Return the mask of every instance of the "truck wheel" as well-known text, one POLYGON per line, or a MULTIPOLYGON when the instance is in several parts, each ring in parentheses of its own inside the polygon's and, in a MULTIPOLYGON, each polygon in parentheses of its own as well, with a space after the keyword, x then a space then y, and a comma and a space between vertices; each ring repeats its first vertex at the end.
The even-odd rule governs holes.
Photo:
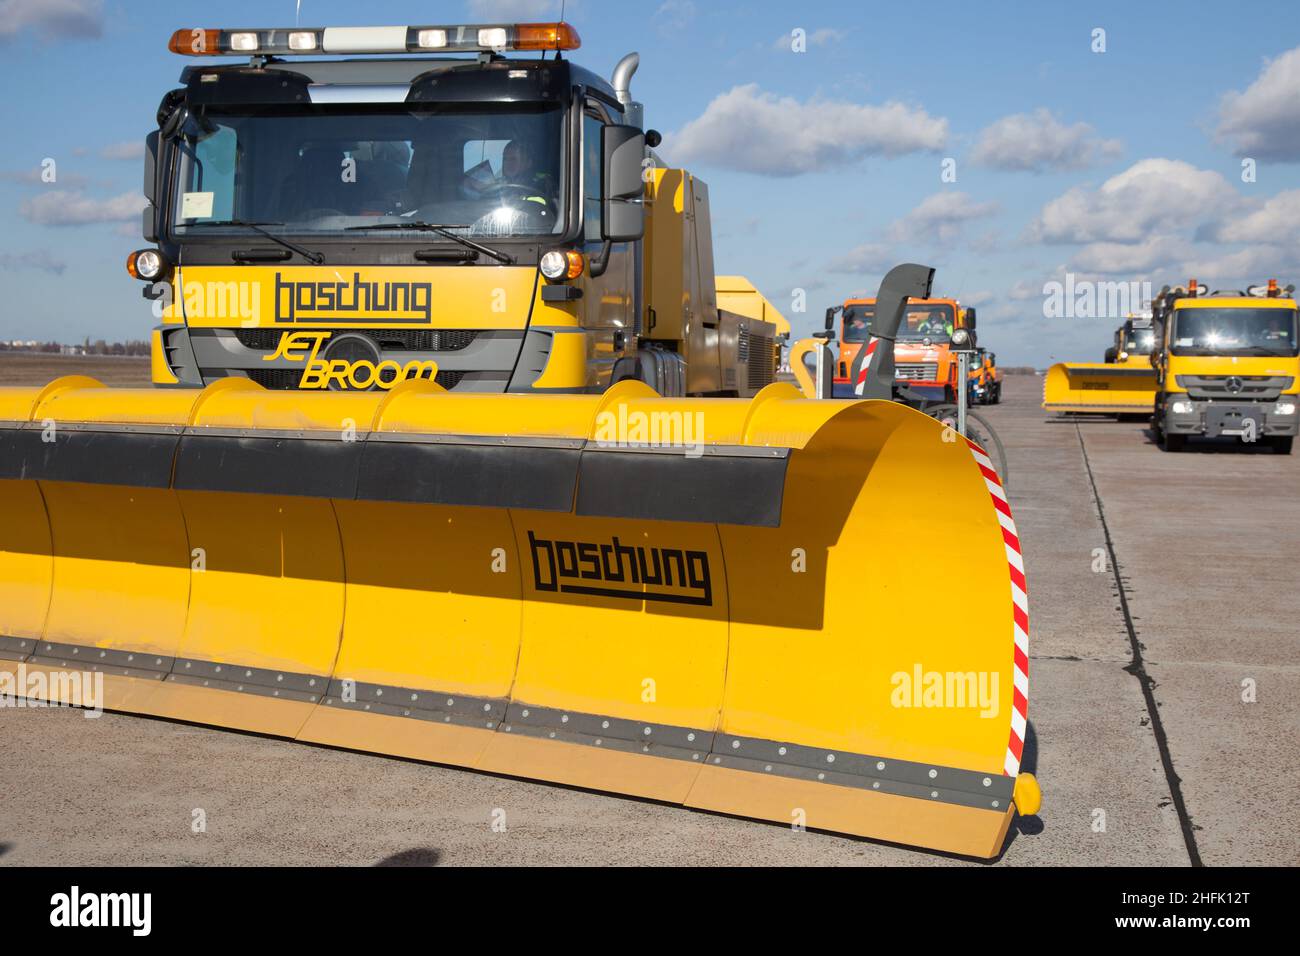
POLYGON ((1273 436, 1268 439, 1268 443, 1275 453, 1285 455, 1291 455, 1295 436, 1273 436))
POLYGON ((1161 446, 1164 451, 1169 452, 1180 452, 1185 451, 1187 436, 1179 434, 1170 434, 1167 430, 1162 430, 1161 435, 1161 446))

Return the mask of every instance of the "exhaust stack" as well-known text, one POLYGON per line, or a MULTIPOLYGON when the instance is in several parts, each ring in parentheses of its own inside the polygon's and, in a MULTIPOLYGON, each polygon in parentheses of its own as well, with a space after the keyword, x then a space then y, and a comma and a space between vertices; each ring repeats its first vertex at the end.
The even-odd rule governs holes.
POLYGON ((630 82, 638 68, 640 59, 638 53, 633 52, 626 55, 618 62, 611 76, 611 84, 614 88, 617 99, 625 108, 625 124, 644 129, 644 108, 642 103, 633 101, 630 90, 630 82))

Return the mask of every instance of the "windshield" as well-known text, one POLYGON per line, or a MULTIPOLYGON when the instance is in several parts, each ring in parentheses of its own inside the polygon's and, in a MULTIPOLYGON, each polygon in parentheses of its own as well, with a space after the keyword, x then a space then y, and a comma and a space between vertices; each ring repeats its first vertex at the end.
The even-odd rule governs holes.
POLYGON ((850 343, 860 343, 867 340, 870 323, 874 313, 874 307, 870 305, 845 306, 843 313, 842 341, 850 343))
MULTIPOLYGON (((953 307, 949 304, 910 305, 897 335, 897 341, 918 341, 928 338, 936 342, 949 339, 953 330, 953 307)), ((842 341, 851 343, 866 341, 871 321, 874 315, 874 305, 845 306, 843 317, 842 341)))
POLYGON ((946 342, 951 336, 953 329, 953 309, 951 305, 943 304, 909 305, 897 337, 898 341, 916 341, 928 338, 934 341, 942 340, 946 342))
MULTIPOLYGON (((179 179, 173 198, 173 230, 178 237, 240 229, 219 224, 233 220, 259 222, 272 232, 311 236, 343 233, 350 227, 418 221, 441 225, 466 226, 465 235, 491 237, 562 234, 565 202, 561 108, 517 103, 499 107, 448 105, 332 106, 206 114, 192 122, 182 143, 179 179)), ((392 236, 409 235, 393 229, 392 236)))
POLYGON ((1196 308, 1176 310, 1172 339, 1172 352, 1179 355, 1235 354, 1240 355, 1297 355, 1296 310, 1280 308, 1196 308))

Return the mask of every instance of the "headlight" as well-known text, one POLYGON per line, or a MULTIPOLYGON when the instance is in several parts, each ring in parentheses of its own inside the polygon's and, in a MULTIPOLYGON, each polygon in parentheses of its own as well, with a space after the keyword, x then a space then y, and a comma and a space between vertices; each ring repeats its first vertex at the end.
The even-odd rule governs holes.
POLYGON ((1179 400, 1172 402, 1171 409, 1174 414, 1189 414, 1195 411, 1195 405, 1189 401, 1179 400))
POLYGON ((169 264, 159 251, 154 249, 147 249, 132 253, 128 258, 127 265, 127 270, 133 277, 152 282, 163 276, 169 268, 169 264))
POLYGON ((539 266, 542 273, 547 279, 554 281, 579 278, 584 267, 584 260, 582 254, 575 250, 564 251, 552 250, 542 256, 539 266))
POLYGON ((1279 401, 1274 408, 1274 413, 1278 415, 1292 415, 1296 413, 1296 403, 1289 401, 1279 401))
POLYGON ((965 329, 958 329, 953 332, 951 339, 952 346, 962 347, 966 346, 970 340, 970 333, 965 329))

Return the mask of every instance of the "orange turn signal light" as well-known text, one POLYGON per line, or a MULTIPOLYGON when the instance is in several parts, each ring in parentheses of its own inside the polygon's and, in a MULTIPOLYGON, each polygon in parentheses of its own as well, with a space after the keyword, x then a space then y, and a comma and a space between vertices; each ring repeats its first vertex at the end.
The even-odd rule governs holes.
POLYGON ((581 276, 585 267, 585 257, 580 251, 574 250, 568 250, 566 254, 567 266, 565 278, 569 280, 575 279, 581 276))
POLYGON ((214 29, 179 29, 173 34, 169 42, 168 47, 171 52, 183 55, 221 55, 220 44, 220 30, 214 29))
POLYGON ((568 23, 539 23, 537 24, 520 24, 516 26, 516 36, 514 48, 520 50, 571 50, 580 48, 581 41, 576 29, 568 23))

